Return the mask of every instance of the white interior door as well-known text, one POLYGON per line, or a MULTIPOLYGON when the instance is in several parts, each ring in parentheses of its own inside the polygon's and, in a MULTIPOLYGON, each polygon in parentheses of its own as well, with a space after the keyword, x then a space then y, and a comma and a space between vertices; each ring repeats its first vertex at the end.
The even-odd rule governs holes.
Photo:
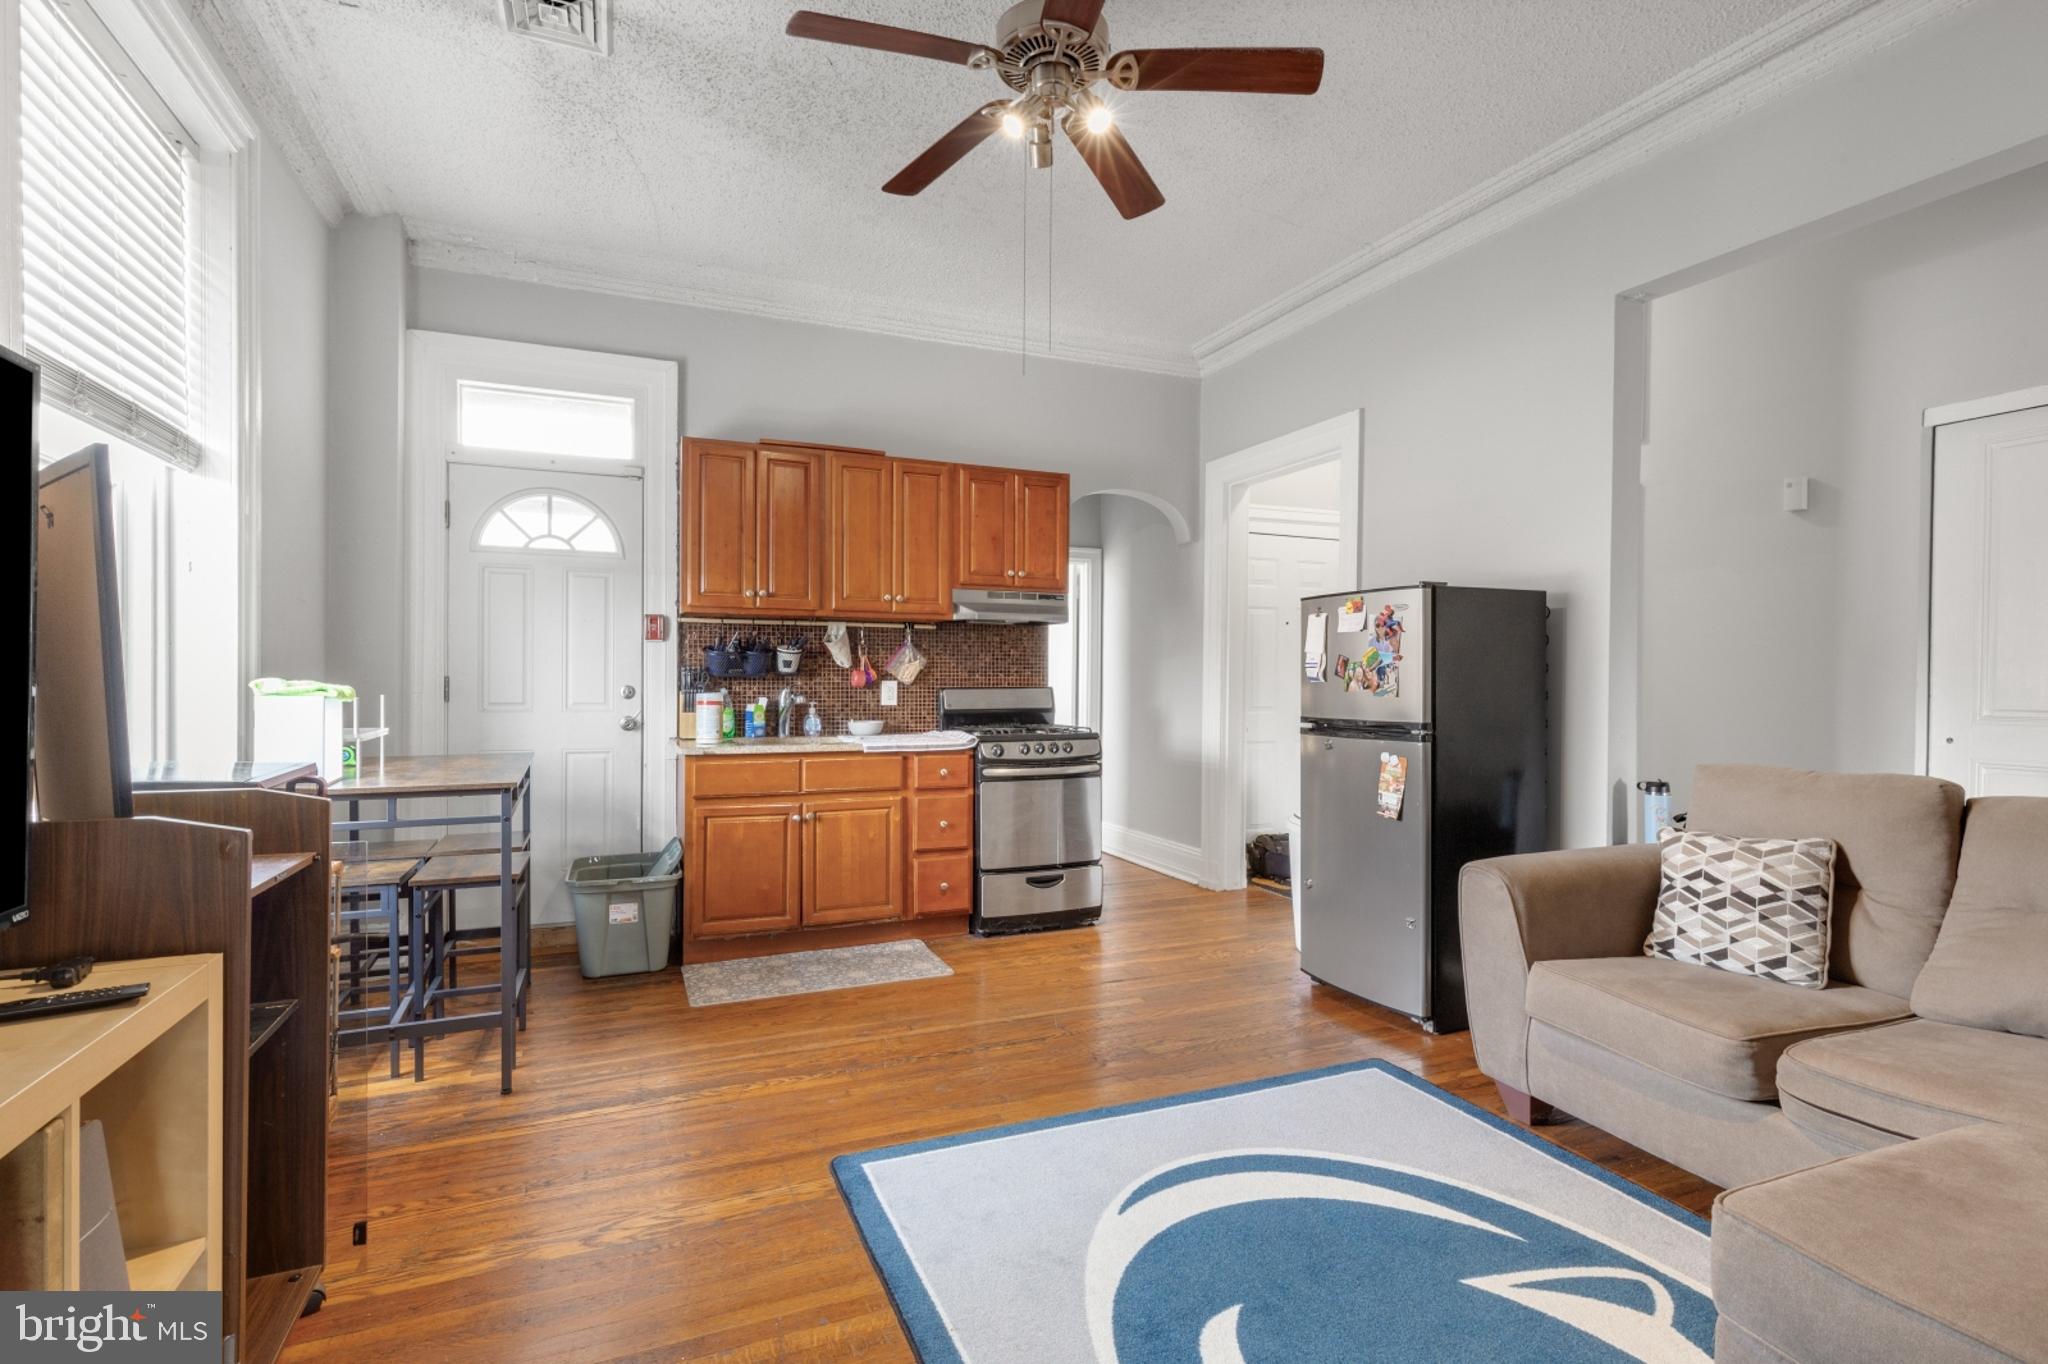
POLYGON ((1256 508, 1247 553, 1247 690, 1245 724, 1245 834, 1284 831, 1298 801, 1301 631, 1299 608, 1301 598, 1344 589, 1336 580, 1340 550, 1333 523, 1328 537, 1259 531, 1256 508))
POLYGON ((1942 426, 1936 430, 1931 589, 1928 771, 1961 784, 1972 795, 2048 795, 2048 532, 2048 407, 1942 426))
POLYGON ((536 922, 564 922, 573 917, 563 878, 570 857, 642 850, 640 618, 642 560, 641 483, 639 477, 453 463, 449 464, 447 745, 451 753, 532 751, 533 912, 536 922))

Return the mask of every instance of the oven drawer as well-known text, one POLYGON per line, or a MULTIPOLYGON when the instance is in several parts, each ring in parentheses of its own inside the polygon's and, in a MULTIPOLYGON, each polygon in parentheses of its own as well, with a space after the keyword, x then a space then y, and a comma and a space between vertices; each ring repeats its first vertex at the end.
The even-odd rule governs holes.
POLYGON ((1039 872, 985 873, 979 877, 979 916, 984 920, 1004 920, 1100 909, 1102 902, 1101 866, 1097 865, 1050 869, 1039 872))

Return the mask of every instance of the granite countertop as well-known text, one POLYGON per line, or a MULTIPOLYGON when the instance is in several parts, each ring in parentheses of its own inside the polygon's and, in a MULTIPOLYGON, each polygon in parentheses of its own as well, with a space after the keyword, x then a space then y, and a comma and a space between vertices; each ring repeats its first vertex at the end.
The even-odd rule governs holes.
POLYGON ((758 754, 823 753, 862 752, 861 739, 844 735, 812 737, 797 736, 744 739, 737 738, 712 745, 700 745, 692 738, 678 738, 675 742, 679 755, 685 758, 758 754))

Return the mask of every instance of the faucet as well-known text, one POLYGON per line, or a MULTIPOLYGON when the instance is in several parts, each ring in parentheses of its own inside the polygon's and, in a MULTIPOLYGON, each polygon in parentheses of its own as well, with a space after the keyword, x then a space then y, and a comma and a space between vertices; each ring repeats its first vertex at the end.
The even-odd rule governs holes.
POLYGON ((778 737, 791 737, 791 725, 797 705, 808 704, 808 698, 798 693, 792 687, 784 686, 778 695, 777 706, 776 732, 778 737))

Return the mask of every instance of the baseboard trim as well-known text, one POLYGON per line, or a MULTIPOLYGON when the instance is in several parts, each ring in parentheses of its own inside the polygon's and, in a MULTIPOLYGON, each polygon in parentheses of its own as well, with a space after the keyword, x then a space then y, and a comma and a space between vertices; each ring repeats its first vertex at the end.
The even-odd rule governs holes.
POLYGON ((1197 886, 1205 884, 1207 862, 1199 848, 1121 826, 1105 824, 1102 830, 1104 853, 1197 886))

